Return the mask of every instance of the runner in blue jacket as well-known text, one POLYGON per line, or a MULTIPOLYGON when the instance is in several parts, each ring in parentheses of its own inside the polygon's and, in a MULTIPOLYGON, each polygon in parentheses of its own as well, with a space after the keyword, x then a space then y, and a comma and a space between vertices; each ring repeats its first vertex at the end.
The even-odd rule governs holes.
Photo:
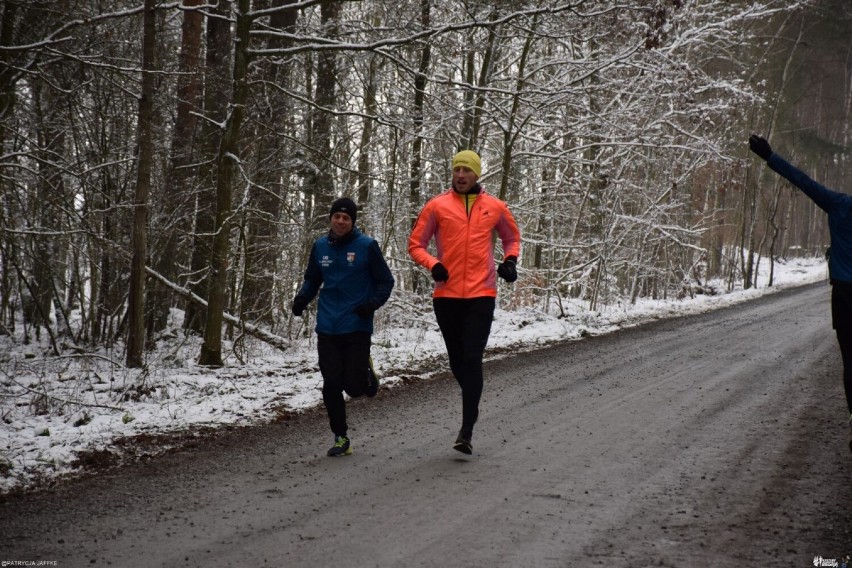
POLYGON ((302 285, 292 304, 292 314, 300 316, 319 291, 316 328, 319 364, 323 380, 322 393, 335 443, 327 452, 330 457, 352 454, 346 419, 344 392, 353 397, 376 395, 379 381, 372 368, 370 352, 374 312, 388 300, 395 281, 376 241, 360 232, 355 226, 358 206, 349 198, 339 198, 332 204, 330 212, 330 232, 315 241, 310 254, 302 285))
MULTIPOLYGON (((844 369, 844 385, 849 415, 850 436, 852 437, 852 196, 831 190, 815 181, 774 152, 768 142, 763 138, 753 134, 749 140, 750 149, 767 162, 768 166, 801 190, 821 209, 828 215, 830 237, 829 272, 832 289, 831 303, 832 321, 840 347, 844 369)), ((852 438, 850 438, 850 451, 852 451, 852 438)))

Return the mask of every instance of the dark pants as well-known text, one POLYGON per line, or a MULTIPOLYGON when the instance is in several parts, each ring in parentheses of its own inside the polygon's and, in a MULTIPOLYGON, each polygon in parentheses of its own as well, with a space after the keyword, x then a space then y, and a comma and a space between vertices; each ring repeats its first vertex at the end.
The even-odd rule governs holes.
POLYGON ((365 394, 369 380, 368 374, 371 339, 369 332, 354 332, 341 335, 330 335, 318 334, 318 354, 320 370, 323 378, 322 395, 327 411, 331 430, 336 436, 347 436, 347 428, 344 392, 354 398, 365 394))
POLYGON ((844 387, 849 411, 852 415, 852 283, 833 280, 831 300, 832 324, 836 332, 841 352, 844 370, 843 371, 844 387))
POLYGON ((843 364, 843 378, 847 404, 850 414, 852 414, 852 328, 846 327, 836 329, 837 338, 840 346, 843 364))
POLYGON ((433 306, 437 321, 446 345, 451 370, 462 390, 462 430, 471 434, 479 413, 479 404, 483 388, 483 358, 491 327, 496 300, 491 296, 471 299, 437 298, 433 299, 433 306))

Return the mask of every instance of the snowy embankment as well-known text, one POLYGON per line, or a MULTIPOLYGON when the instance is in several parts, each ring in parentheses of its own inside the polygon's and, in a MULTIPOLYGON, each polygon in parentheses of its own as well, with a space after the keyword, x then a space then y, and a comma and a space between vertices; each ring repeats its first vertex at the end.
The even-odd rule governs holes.
MULTIPOLYGON (((197 366, 198 340, 175 335, 170 341, 163 340, 149 357, 147 370, 124 370, 122 353, 104 353, 98 356, 50 357, 42 348, 4 343, 0 363, 0 493, 39 485, 78 472, 86 462, 114 463, 115 456, 162 452, 170 443, 163 435, 180 434, 184 439, 203 429, 265 422, 321 404, 321 377, 317 367, 313 337, 296 341, 286 353, 264 344, 247 342, 229 355, 226 367, 215 370, 197 366)), ((567 317, 562 318, 527 309, 510 311, 497 310, 489 342, 489 357, 500 357, 512 352, 534 349, 550 343, 601 334, 656 319, 699 313, 753 299, 778 290, 828 279, 826 265, 823 259, 799 259, 776 264, 775 285, 768 289, 759 277, 757 288, 716 295, 698 295, 681 300, 640 300, 636 304, 618 303, 590 312, 586 302, 562 302, 567 317)), ((438 371, 445 371, 444 346, 434 320, 427 311, 416 323, 407 317, 393 317, 398 306, 391 306, 379 324, 373 339, 373 357, 384 386, 392 388, 404 379, 425 378, 438 371)))

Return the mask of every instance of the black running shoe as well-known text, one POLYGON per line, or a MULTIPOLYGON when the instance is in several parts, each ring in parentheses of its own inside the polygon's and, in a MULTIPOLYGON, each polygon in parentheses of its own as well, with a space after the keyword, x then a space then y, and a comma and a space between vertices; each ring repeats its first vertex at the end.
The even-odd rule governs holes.
POLYGON ((471 441, 472 437, 472 433, 463 431, 460 431, 458 436, 453 447, 456 450, 465 454, 470 455, 472 454, 472 446, 471 441))
POLYGON ((350 439, 345 436, 335 436, 335 444, 327 451, 327 456, 332 457, 337 457, 346 455, 350 455, 353 453, 350 445, 350 439))
POLYGON ((366 392, 366 396, 371 398, 376 396, 380 385, 380 380, 375 371, 373 363, 372 357, 369 358, 368 377, 368 386, 366 392))

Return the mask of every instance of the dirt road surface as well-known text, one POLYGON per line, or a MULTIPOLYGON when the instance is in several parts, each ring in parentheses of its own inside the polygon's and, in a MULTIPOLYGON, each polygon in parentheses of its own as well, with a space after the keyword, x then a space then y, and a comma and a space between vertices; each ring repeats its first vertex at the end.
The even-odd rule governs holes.
POLYGON ((488 363, 481 418, 474 436, 474 455, 469 457, 451 450, 460 420, 460 393, 449 375, 380 392, 378 398, 348 405, 355 455, 335 459, 324 457, 331 440, 322 408, 280 424, 230 431, 180 451, 35 494, 6 498, 0 505, 0 561, 56 561, 56 566, 180 567, 331 566, 514 567, 631 566, 813 566, 816 557, 829 561, 852 553, 852 455, 849 451, 839 352, 829 321, 829 288, 825 283, 782 292, 715 313, 663 321, 488 363))

